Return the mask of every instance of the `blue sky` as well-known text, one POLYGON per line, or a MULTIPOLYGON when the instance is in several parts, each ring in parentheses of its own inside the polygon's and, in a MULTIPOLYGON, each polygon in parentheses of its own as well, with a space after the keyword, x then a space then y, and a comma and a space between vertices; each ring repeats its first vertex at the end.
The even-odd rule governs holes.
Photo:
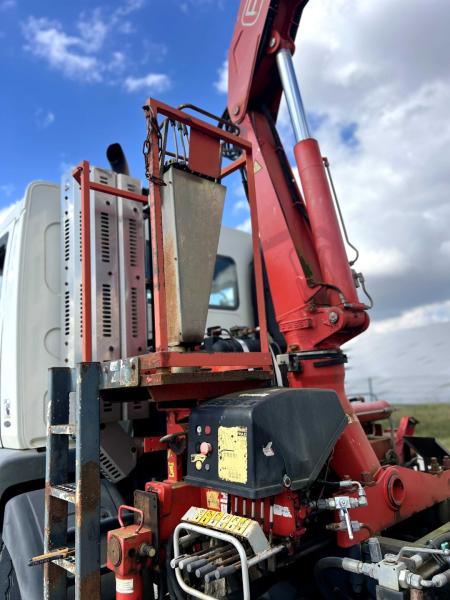
MULTIPOLYGON (((372 315, 381 327, 397 328, 450 320, 450 206, 449 199, 450 100, 449 37, 450 3, 446 0, 395 0, 310 0, 303 14, 294 61, 313 133, 320 140, 322 151, 330 160, 349 235, 362 254, 357 268, 363 271, 376 303, 372 315)), ((118 140, 126 151, 133 174, 144 180, 141 150, 146 127, 140 106, 150 94, 174 105, 190 101, 220 115, 226 103, 226 94, 218 88, 240 0, 79 0, 74 3, 50 0, 0 0, 0 69, 1 73, 0 120, 3 148, 0 164, 0 209, 21 197, 28 182, 38 178, 58 182, 65 167, 85 159, 98 166, 107 166, 104 152, 108 144, 118 140)), ((244 227, 248 218, 245 202, 237 191, 236 182, 230 182, 224 224, 244 227)), ((283 106, 278 124, 288 150, 292 147, 289 119, 283 106)))
MULTIPOLYGON (((0 209, 21 197, 28 182, 37 178, 58 182, 65 167, 85 159, 99 166, 106 166, 105 149, 110 142, 119 141, 125 149, 133 174, 144 180, 141 147, 146 132, 141 106, 150 94, 173 105, 188 102, 200 105, 217 114, 221 113, 226 103, 226 95, 216 87, 230 41, 239 4, 238 0, 131 0, 87 2, 83 0, 72 3, 66 2, 19 0, 0 0, 0 68, 2 87, 0 98, 0 117, 3 145, 0 167, 0 209)), ((228 202, 225 223, 238 224, 246 216, 228 202)))

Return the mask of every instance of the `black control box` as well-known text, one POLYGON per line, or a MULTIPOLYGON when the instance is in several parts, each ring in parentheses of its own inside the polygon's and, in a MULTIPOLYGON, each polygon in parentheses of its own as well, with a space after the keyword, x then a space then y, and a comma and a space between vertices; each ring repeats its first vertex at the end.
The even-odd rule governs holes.
POLYGON ((194 485, 212 488, 247 498, 254 499, 275 495, 287 487, 297 490, 306 488, 314 482, 348 421, 336 393, 332 390, 279 388, 269 388, 243 391, 208 401, 192 411, 189 422, 188 441, 188 463, 186 481, 194 485))

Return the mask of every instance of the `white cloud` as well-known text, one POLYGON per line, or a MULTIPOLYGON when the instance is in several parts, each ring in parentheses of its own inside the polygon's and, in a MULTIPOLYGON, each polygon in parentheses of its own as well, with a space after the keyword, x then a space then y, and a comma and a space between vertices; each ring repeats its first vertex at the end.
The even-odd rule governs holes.
POLYGON ((227 93, 228 89, 228 60, 225 60, 222 65, 218 71, 218 78, 214 84, 216 90, 222 93, 227 93))
POLYGON ((236 229, 249 233, 251 232, 251 219, 249 216, 247 219, 236 226, 236 229))
POLYGON ((35 113, 35 120, 36 124, 39 129, 44 129, 48 127, 55 122, 55 115, 52 111, 39 108, 35 113))
POLYGON ((176 3, 179 9, 186 14, 195 11, 195 9, 202 7, 208 7, 212 6, 216 9, 224 10, 225 4, 224 0, 184 0, 183 2, 179 2, 179 0, 175 0, 176 3))
POLYGON ((381 320, 373 323, 372 328, 374 332, 379 333, 408 329, 425 326, 431 323, 445 322, 450 321, 450 300, 439 303, 433 303, 417 307, 413 309, 403 312, 400 316, 381 320))
MULTIPOLYGON (((356 267, 367 274, 366 284, 375 297, 375 317, 382 319, 408 314, 417 308, 444 303, 450 298, 449 255, 450 244, 448 231, 450 219, 448 154, 450 150, 450 72, 448 68, 450 7, 448 0, 435 0, 431 4, 416 0, 380 0, 376 3, 369 0, 315 0, 306 6, 297 40, 298 52, 294 59, 305 105, 310 112, 310 120, 323 152, 332 161, 333 175, 351 240, 359 247, 362 256, 356 267)), ((285 106, 280 114, 279 125, 288 147, 292 147, 289 120, 285 106)), ((424 319, 433 319, 427 308, 422 314, 424 319)))
POLYGON ((248 202, 246 198, 244 198, 237 200, 233 205, 232 210, 232 214, 235 215, 241 214, 242 212, 247 213, 249 213, 249 206, 248 202))
POLYGON ((82 79, 89 82, 94 81, 101 81, 102 77, 99 59, 91 54, 85 54, 84 44, 87 43, 87 51, 91 46, 89 40, 79 36, 73 36, 66 34, 59 22, 41 18, 29 17, 23 27, 23 31, 26 41, 25 49, 48 63, 53 68, 60 71, 69 78, 82 79))
POLYGON ((111 40, 115 41, 118 32, 123 35, 127 35, 133 32, 132 24, 124 18, 144 5, 144 0, 126 0, 107 15, 102 8, 95 8, 88 12, 82 12, 74 30, 70 34, 59 21, 49 19, 45 17, 37 18, 31 15, 22 25, 22 30, 25 40, 25 50, 47 63, 52 68, 63 73, 67 78, 88 82, 100 82, 105 80, 111 83, 116 83, 120 81, 119 75, 124 71, 129 61, 124 51, 111 48, 111 40))
POLYGON ((5 197, 9 197, 12 195, 16 188, 14 184, 10 183, 6 184, 1 184, 0 187, 0 195, 5 197))
POLYGON ((166 74, 154 73, 150 73, 141 77, 127 77, 124 82, 124 86, 128 92, 144 91, 148 93, 161 92, 166 91, 171 85, 170 79, 166 74))
POLYGON ((16 0, 1 0, 0 3, 0 11, 3 11, 11 9, 15 7, 16 5, 16 0))

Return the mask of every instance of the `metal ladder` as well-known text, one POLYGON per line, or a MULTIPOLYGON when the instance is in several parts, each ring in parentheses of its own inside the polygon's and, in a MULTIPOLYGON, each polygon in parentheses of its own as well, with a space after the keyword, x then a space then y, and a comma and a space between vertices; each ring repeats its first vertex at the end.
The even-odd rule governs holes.
POLYGON ((44 562, 44 600, 67 600, 67 576, 70 572, 75 578, 75 600, 100 600, 100 526, 99 405, 100 363, 81 363, 74 369, 58 367, 49 370, 49 414, 46 465, 44 554, 63 549, 62 557, 44 562), (67 526, 69 502, 75 505, 75 547, 67 549, 67 526), (75 436, 75 482, 69 482, 69 436, 75 436), (75 424, 69 424, 70 392, 75 392, 75 424))

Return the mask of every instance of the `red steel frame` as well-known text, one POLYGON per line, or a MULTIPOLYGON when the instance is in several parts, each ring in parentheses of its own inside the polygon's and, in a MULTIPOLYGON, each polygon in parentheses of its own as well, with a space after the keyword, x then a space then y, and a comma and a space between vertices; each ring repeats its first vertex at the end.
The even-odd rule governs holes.
POLYGON ((272 358, 270 353, 267 330, 260 249, 256 194, 253 166, 252 146, 250 142, 235 135, 194 117, 187 113, 150 98, 147 103, 152 115, 156 118, 158 114, 183 124, 212 138, 227 142, 242 150, 243 154, 238 160, 224 168, 220 174, 220 180, 245 165, 247 171, 248 191, 252 230, 252 239, 256 294, 261 348, 261 352, 229 353, 212 353, 196 352, 182 353, 169 351, 168 343, 163 250, 163 239, 160 186, 156 182, 160 181, 158 142, 157 135, 154 131, 149 159, 152 177, 149 197, 90 181, 90 167, 87 161, 82 162, 73 170, 73 175, 79 183, 81 188, 82 288, 83 339, 82 344, 82 360, 88 362, 92 360, 92 319, 90 197, 91 190, 140 202, 150 206, 153 272, 153 306, 155 317, 155 342, 156 352, 145 355, 153 368, 184 367, 246 369, 258 369, 271 370, 272 358))
POLYGON ((256 202, 256 191, 253 170, 253 159, 251 143, 235 135, 194 117, 186 112, 171 107, 150 97, 146 104, 148 118, 156 119, 158 115, 183 124, 211 137, 234 145, 244 153, 243 157, 221 172, 221 179, 245 164, 248 180, 249 203, 252 227, 252 237, 258 316, 260 332, 261 352, 231 353, 220 353, 208 354, 196 352, 187 353, 169 352, 167 333, 167 316, 165 289, 163 252, 163 238, 161 210, 161 197, 160 186, 156 182, 160 181, 158 143, 157 132, 152 129, 152 140, 148 166, 151 177, 150 194, 150 215, 152 239, 152 251, 154 286, 155 341, 156 353, 151 355, 154 366, 166 367, 185 366, 210 368, 219 367, 270 368, 272 363, 269 347, 266 323, 258 222, 256 202))

